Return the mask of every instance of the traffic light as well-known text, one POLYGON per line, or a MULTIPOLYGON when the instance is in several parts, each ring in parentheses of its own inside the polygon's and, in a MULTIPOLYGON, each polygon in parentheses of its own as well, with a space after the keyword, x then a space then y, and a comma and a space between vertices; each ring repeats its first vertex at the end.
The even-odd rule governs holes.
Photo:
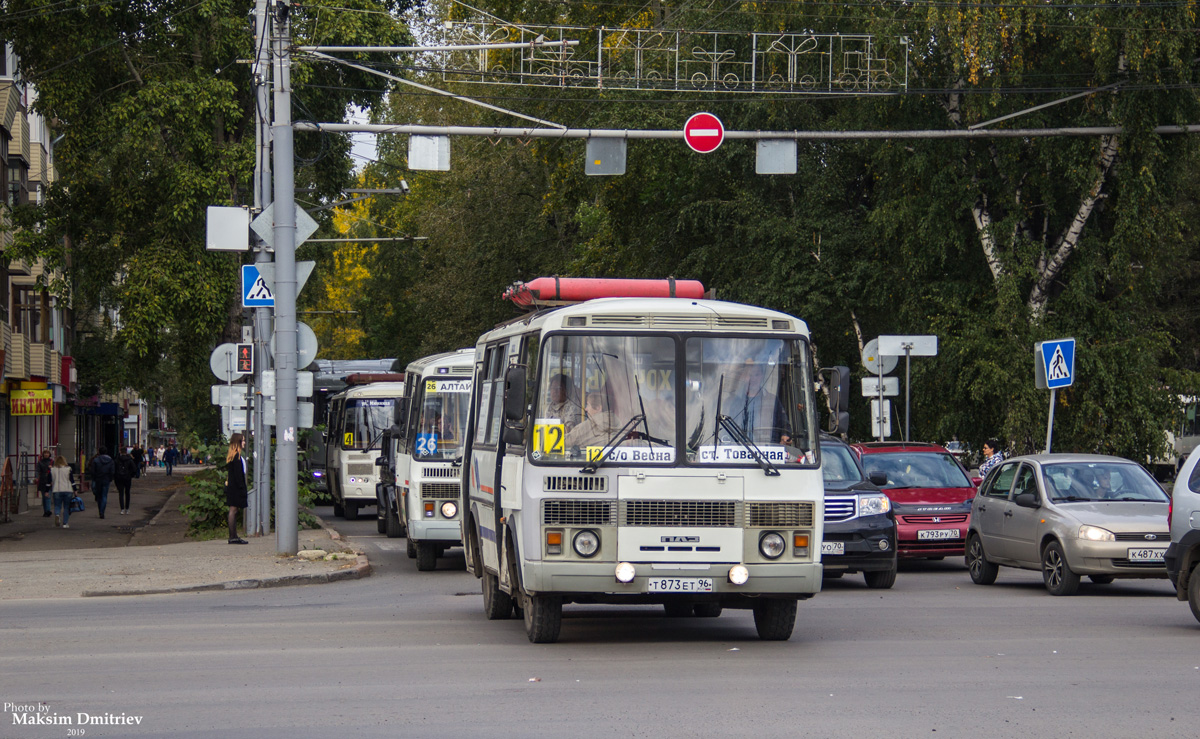
POLYGON ((253 363, 253 345, 249 343, 240 343, 236 345, 236 372, 244 374, 251 374, 254 372, 253 363))

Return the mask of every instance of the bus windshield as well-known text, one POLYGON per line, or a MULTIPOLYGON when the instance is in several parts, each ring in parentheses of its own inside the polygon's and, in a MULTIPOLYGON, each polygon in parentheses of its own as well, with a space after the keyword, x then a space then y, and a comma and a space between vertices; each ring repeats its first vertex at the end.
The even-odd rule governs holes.
POLYGON ((628 426, 617 450, 609 458, 609 463, 648 462, 669 463, 674 461, 676 429, 675 383, 676 374, 675 340, 664 336, 601 336, 555 335, 547 341, 535 416, 533 459, 596 461, 617 432, 628 426))
POLYGON ((816 446, 813 431, 815 425, 811 383, 807 352, 803 342, 761 338, 693 337, 686 342, 687 379, 686 429, 688 459, 700 464, 720 464, 752 462, 754 452, 763 455, 772 463, 814 463, 816 446))
POLYGON ((344 418, 345 422, 342 431, 342 448, 348 450, 365 450, 371 448, 378 448, 383 431, 391 425, 395 398, 348 398, 345 402, 344 418))
POLYGON ((546 341, 539 373, 531 458, 536 461, 597 461, 608 451, 604 464, 760 464, 755 454, 774 464, 815 464, 814 418, 811 382, 806 345, 800 340, 730 337, 690 337, 681 343, 671 336, 553 335, 546 341), (680 409, 679 397, 686 397, 685 407, 680 409))
POLYGON ((452 460, 460 455, 468 416, 471 386, 471 379, 462 378, 458 379, 426 379, 420 418, 415 437, 415 454, 421 461, 452 460))

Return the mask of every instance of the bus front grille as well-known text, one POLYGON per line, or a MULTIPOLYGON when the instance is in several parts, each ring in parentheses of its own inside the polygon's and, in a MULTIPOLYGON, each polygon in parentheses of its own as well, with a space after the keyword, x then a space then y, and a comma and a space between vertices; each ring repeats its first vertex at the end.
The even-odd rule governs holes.
POLYGON ((375 474, 376 468, 374 464, 363 464, 346 464, 346 470, 348 475, 361 476, 367 476, 375 474))
POLYGON ((626 500, 621 502, 621 526, 713 527, 733 527, 737 525, 737 509, 738 505, 736 501, 685 501, 663 500, 626 500))
POLYGON ((423 477, 430 478, 456 478, 461 474, 458 469, 451 467, 425 467, 421 473, 423 477))
POLYGON ((459 497, 460 485, 457 483, 423 482, 421 485, 421 494, 423 499, 456 499, 459 497))
POLYGON ((592 500, 543 500, 542 505, 542 519, 544 525, 563 526, 610 526, 616 524, 615 515, 616 507, 612 501, 592 500))
POLYGON ((751 528, 778 527, 811 527, 813 523, 813 504, 809 502, 747 502, 746 507, 746 526, 751 528))
POLYGON ((558 476, 545 476, 543 491, 548 492, 607 492, 608 477, 600 476, 558 476))

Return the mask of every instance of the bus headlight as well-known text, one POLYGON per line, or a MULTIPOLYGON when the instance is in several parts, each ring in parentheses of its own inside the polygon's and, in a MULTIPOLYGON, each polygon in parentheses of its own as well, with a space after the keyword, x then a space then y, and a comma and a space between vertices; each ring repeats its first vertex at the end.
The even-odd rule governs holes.
POLYGON ((598 552, 600 544, 598 535, 594 532, 590 530, 584 530, 577 533, 573 539, 573 547, 576 553, 583 557, 588 558, 592 557, 598 552))
POLYGON ((632 582, 636 574, 636 570, 633 564, 626 562, 621 562, 616 566, 615 573, 615 577, 618 582, 624 583, 628 583, 632 582))
POLYGON ((441 504, 441 513, 445 519, 453 518, 457 513, 457 507, 456 502, 448 501, 441 504))
POLYGON ((744 585, 748 580, 749 574, 747 568, 742 565, 736 565, 731 567, 728 573, 728 578, 729 582, 735 585, 744 585))
POLYGON ((784 552, 786 548, 786 543, 784 539, 780 534, 773 532, 768 532, 761 537, 759 541, 759 549, 763 556, 769 559, 778 559, 784 552))

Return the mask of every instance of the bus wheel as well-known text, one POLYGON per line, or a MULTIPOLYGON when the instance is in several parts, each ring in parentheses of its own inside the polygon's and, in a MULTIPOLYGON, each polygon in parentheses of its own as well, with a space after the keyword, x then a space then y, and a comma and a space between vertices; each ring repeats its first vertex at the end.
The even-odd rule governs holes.
POLYGON ((541 595, 529 595, 524 597, 524 619, 527 635, 530 642, 535 643, 554 643, 558 640, 561 628, 562 612, 562 603, 561 598, 541 595))
POLYGON ((387 510, 385 506, 379 505, 377 508, 377 533, 381 534, 385 534, 387 529, 387 510))
POLYGON ((692 604, 684 602, 669 602, 664 604, 665 614, 667 618, 681 618, 693 616, 693 609, 692 604))
POLYGON ((400 538, 402 530, 397 513, 390 511, 389 506, 384 506, 385 516, 385 533, 388 538, 400 538))
POLYGON ((407 538, 407 555, 409 559, 416 559, 417 553, 415 542, 411 538, 407 538))
POLYGON ((341 517, 345 516, 345 510, 343 504, 335 499, 333 503, 333 510, 334 516, 341 517))
POLYGON ((695 616, 705 618, 717 618, 723 613, 723 606, 719 603, 696 603, 693 608, 695 616))
POLYGON ((485 571, 482 578, 482 588, 485 616, 490 620, 508 619, 513 611, 513 600, 511 596, 500 589, 497 576, 485 571))
POLYGON ((794 600, 772 600, 763 601, 754 607, 753 612, 756 628, 760 639, 770 641, 784 641, 790 639, 794 626, 797 613, 798 602, 794 600))
POLYGON ((359 516, 359 504, 356 502, 345 502, 344 507, 345 512, 344 517, 347 520, 357 520, 359 516))
POLYGON ((416 552, 417 568, 420 571, 430 571, 436 568, 437 555, 438 551, 437 545, 431 542, 417 542, 415 545, 416 552))

